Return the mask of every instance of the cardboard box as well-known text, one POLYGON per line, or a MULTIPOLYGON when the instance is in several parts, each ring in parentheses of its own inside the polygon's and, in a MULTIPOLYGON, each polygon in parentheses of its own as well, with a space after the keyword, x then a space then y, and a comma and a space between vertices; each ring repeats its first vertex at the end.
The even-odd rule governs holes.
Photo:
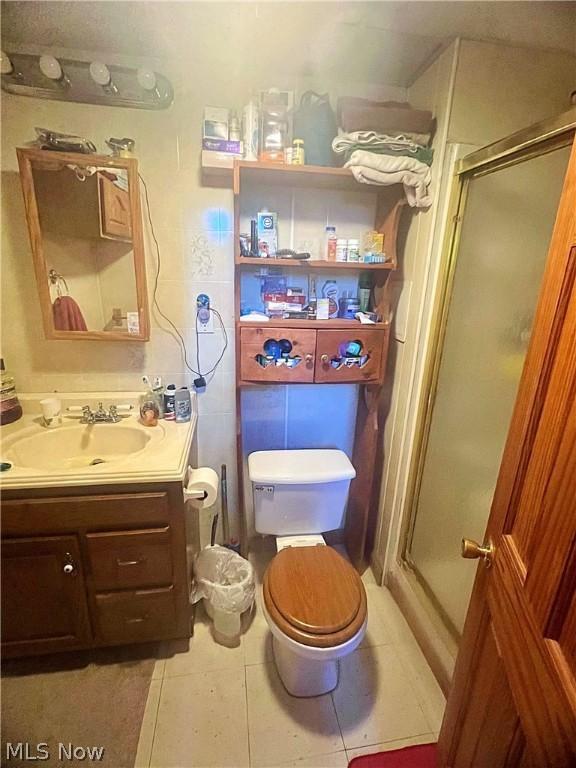
POLYGON ((204 109, 203 132, 203 139, 221 139, 227 141, 228 139, 229 110, 227 108, 206 106, 204 109))

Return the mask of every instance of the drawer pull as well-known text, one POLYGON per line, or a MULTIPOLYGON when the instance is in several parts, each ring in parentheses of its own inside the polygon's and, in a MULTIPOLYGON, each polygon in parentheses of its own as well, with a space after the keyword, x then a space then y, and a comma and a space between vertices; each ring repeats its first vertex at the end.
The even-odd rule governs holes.
POLYGON ((126 618, 125 621, 128 624, 135 624, 142 623, 149 619, 149 615, 147 614, 145 615, 140 617, 126 618))
POLYGON ((140 558, 142 559, 130 560, 123 560, 117 559, 116 561, 118 566, 121 567, 133 566, 142 564, 146 562, 146 558, 140 558))

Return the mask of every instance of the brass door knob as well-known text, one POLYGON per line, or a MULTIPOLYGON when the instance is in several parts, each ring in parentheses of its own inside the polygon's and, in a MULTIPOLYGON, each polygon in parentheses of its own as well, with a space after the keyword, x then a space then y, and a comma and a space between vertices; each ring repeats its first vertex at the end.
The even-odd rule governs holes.
POLYGON ((463 538, 461 545, 461 556, 466 559, 482 559, 487 567, 490 566, 494 558, 495 548, 491 541, 482 545, 473 540, 463 538))
POLYGON ((321 362, 325 365, 327 365, 329 362, 329 357, 327 354, 323 354, 321 357, 321 362))
POLYGON ((305 358, 307 364, 309 365, 313 362, 314 358, 312 354, 308 353, 305 358))

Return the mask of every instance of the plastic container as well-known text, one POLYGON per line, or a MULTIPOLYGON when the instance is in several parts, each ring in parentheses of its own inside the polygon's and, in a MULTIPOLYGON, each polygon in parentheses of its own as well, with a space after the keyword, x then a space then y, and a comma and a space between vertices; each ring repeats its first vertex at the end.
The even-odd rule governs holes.
POLYGON ((347 261, 352 262, 359 262, 360 244, 359 239, 348 239, 347 244, 347 261))
POLYGON ((253 568, 249 561, 230 549, 219 546, 211 546, 203 549, 196 558, 194 565, 194 575, 195 581, 192 594, 192 601, 196 602, 203 598, 207 613, 213 619, 216 636, 221 635, 227 640, 238 638, 240 633, 242 613, 252 608, 255 596, 255 582, 253 568))
POLYGON ((4 425, 12 423, 16 421, 22 417, 23 413, 16 391, 14 378, 8 374, 5 368, 4 360, 0 358, 0 424, 4 425))
POLYGON ((336 233, 336 228, 333 226, 326 226, 325 231, 325 245, 323 259, 331 261, 336 261, 337 240, 336 233))
POLYGON ((336 262, 343 262, 347 261, 347 255, 348 243, 347 239, 343 238, 338 238, 336 244, 336 262))
POLYGON ((189 422, 191 418, 191 402, 190 393, 187 387, 182 387, 176 391, 174 398, 174 403, 175 421, 179 423, 189 422))
POLYGON ((170 383, 166 388, 164 394, 164 419, 169 420, 175 420, 175 403, 176 385, 170 383))

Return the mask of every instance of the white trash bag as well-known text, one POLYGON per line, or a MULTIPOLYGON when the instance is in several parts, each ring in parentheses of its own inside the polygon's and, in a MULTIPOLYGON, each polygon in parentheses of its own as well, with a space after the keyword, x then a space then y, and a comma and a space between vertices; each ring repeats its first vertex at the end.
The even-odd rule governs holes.
POLYGON ((253 606, 255 595, 255 584, 253 568, 249 561, 230 549, 217 545, 204 548, 197 556, 194 563, 194 574, 195 578, 192 594, 192 602, 195 603, 204 598, 207 611, 214 620, 215 629, 228 636, 238 635, 240 631, 240 615, 253 606))

